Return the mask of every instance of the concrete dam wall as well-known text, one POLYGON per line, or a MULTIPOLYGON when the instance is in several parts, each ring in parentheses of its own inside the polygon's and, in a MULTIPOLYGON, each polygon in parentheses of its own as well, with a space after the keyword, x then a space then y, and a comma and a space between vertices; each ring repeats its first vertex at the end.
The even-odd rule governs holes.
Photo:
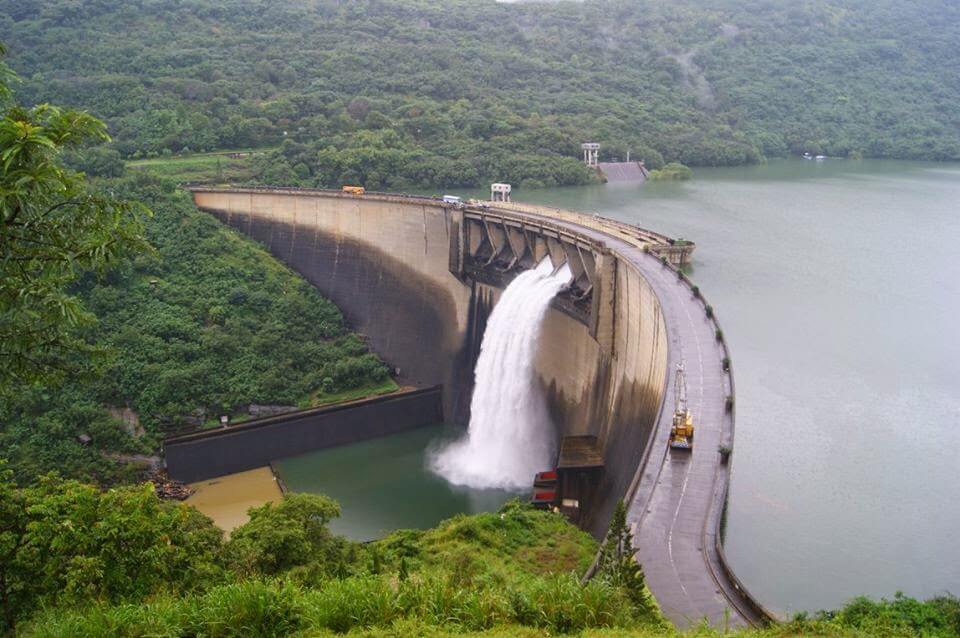
MULTIPOLYGON (((597 436, 606 471, 582 523, 597 534, 603 533, 611 509, 632 482, 662 406, 668 375, 667 332, 658 297, 635 265, 610 248, 596 233, 581 233, 540 210, 506 203, 458 205, 427 198, 288 189, 231 189, 195 188, 196 206, 265 245, 273 255, 293 267, 342 309, 346 319, 397 372, 401 382, 421 386, 443 385, 443 411, 448 422, 467 423, 474 366, 487 317, 506 282, 544 257, 572 266, 574 285, 554 301, 544 323, 535 366, 559 435, 586 434, 597 436)), ((693 246, 681 249, 652 233, 609 221, 605 232, 626 238, 676 263, 686 258, 693 246)), ((597 219, 564 211, 565 220, 596 228, 597 219)))

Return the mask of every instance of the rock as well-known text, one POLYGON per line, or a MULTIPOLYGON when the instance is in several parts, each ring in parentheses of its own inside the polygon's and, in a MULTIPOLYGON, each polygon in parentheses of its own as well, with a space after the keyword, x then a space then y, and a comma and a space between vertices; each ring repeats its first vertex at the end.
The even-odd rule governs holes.
POLYGON ((119 421, 123 424, 123 429, 131 436, 135 438, 139 438, 145 434, 145 429, 141 426, 138 414, 129 407, 122 407, 124 408, 110 407, 107 408, 111 416, 119 421))
POLYGON ((264 417, 287 413, 295 411, 299 408, 295 406, 273 405, 268 405, 250 404, 247 411, 253 417, 264 417))
POLYGON ((183 501, 193 494, 194 490, 187 485, 169 478, 165 471, 158 470, 151 475, 150 479, 154 486, 158 498, 165 499, 183 501))

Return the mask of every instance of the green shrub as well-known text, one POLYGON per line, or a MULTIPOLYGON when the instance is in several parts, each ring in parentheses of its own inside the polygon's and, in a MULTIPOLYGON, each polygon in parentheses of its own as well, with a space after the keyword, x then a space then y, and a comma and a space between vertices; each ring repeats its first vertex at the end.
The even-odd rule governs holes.
MULTIPOLYGON (((223 579, 219 562, 221 531, 193 508, 158 499, 151 484, 119 488, 104 492, 92 486, 47 477, 37 487, 17 488, 10 480, 10 472, 0 468, 0 539, 5 550, 0 568, 0 596, 9 606, 13 623, 25 619, 37 608, 61 605, 83 605, 95 600, 105 603, 141 600, 171 587, 186 592, 202 589, 223 579)), ((0 617, 0 628, 10 629, 8 620, 0 617)))
POLYGON ((671 162, 664 166, 662 169, 651 171, 649 175, 649 179, 663 181, 683 181, 691 179, 693 174, 692 170, 688 167, 678 162, 671 162))
POLYGON ((330 580, 318 588, 306 592, 302 598, 302 611, 305 622, 312 628, 328 629, 340 633, 359 627, 367 627, 377 625, 386 625, 405 614, 397 594, 384 577, 370 575, 353 577, 342 580, 330 580))
POLYGON ((298 566, 316 562, 332 572, 341 550, 342 540, 333 537, 327 526, 330 520, 340 516, 339 504, 325 496, 295 492, 277 503, 270 503, 250 509, 248 522, 234 530, 224 549, 229 563, 237 573, 251 575, 271 575, 280 574, 298 566))
POLYGON ((273 583, 250 580, 216 588, 201 597, 191 599, 189 606, 189 620, 181 631, 185 635, 208 636, 212 638, 226 638, 252 636, 267 638, 281 638, 289 635, 303 626, 301 594, 300 590, 288 583, 273 583))
POLYGON ((837 625, 857 629, 869 635, 960 636, 960 602, 955 596, 943 596, 927 601, 920 601, 897 592, 892 600, 884 599, 876 601, 863 597, 856 598, 835 613, 821 614, 821 617, 828 617, 837 625))

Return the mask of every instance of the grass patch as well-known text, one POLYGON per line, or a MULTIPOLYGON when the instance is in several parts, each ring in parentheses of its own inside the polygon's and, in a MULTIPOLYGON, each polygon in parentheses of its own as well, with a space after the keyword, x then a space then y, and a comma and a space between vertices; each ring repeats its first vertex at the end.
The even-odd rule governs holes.
POLYGON ((321 390, 312 393, 305 403, 299 406, 303 408, 315 407, 387 394, 399 391, 400 387, 391 377, 383 381, 366 386, 344 390, 338 392, 326 393, 321 390))
POLYGON ((240 150, 177 156, 170 156, 128 161, 125 166, 132 171, 143 171, 159 177, 173 179, 179 182, 202 183, 214 184, 219 183, 242 182, 254 178, 256 171, 254 164, 256 159, 272 149, 244 149, 240 150), (230 153, 252 153, 242 157, 230 157, 230 153))
POLYGON ((569 524, 562 516, 526 507, 518 501, 512 501, 503 507, 500 512, 456 516, 425 532, 403 530, 393 533, 378 543, 389 569, 396 571, 401 557, 405 557, 411 569, 426 573, 450 572, 465 584, 490 581, 502 583, 516 582, 527 575, 553 575, 574 572, 583 573, 593 560, 597 547, 596 543, 590 535, 569 524))

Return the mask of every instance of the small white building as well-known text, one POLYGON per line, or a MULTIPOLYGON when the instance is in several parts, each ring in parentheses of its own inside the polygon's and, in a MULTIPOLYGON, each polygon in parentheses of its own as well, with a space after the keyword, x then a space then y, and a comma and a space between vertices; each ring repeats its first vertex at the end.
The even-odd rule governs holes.
POLYGON ((493 183, 491 186, 491 201, 510 202, 511 185, 504 183, 493 183))
POLYGON ((600 143, 582 143, 581 145, 584 155, 584 161, 587 166, 596 167, 598 164, 598 155, 600 147, 600 143))

